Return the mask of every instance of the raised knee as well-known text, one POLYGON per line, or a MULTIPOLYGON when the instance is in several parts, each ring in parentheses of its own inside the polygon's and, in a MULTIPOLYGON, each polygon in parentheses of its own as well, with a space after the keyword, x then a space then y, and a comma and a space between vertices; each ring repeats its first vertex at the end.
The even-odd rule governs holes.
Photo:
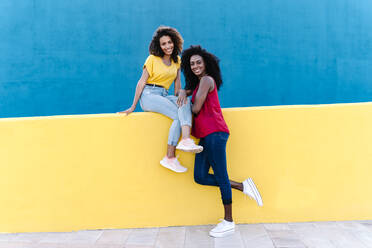
POLYGON ((199 184, 204 185, 204 181, 202 176, 198 175, 194 175, 194 181, 199 184))

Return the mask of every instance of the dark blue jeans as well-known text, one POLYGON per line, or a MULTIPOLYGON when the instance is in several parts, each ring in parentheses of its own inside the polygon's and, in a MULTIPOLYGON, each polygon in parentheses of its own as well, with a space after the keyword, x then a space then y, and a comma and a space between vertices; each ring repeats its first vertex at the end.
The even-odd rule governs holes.
POLYGON ((232 198, 231 187, 227 171, 226 152, 226 145, 229 135, 228 133, 222 132, 215 132, 205 137, 200 139, 199 145, 203 146, 204 150, 200 153, 196 154, 195 159, 194 178, 195 182, 202 185, 217 186, 220 188, 221 195, 223 204, 232 204, 232 198), (211 165, 214 173, 215 174, 209 174, 209 169, 211 165))

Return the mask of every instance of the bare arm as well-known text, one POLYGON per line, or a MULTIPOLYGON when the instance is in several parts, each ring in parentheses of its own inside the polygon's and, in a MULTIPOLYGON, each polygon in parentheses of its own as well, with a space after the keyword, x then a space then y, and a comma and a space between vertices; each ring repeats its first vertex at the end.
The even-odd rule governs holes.
POLYGON ((177 70, 177 75, 175 81, 175 92, 174 92, 177 97, 179 93, 180 88, 181 90, 180 74, 180 69, 177 70))
POLYGON ((213 90, 214 88, 214 82, 212 78, 208 76, 203 76, 200 81, 198 90, 195 96, 195 100, 192 107, 192 112, 197 115, 200 111, 202 107, 209 92, 213 90))
POLYGON ((180 71, 178 68, 177 75, 175 82, 175 95, 178 96, 177 103, 178 106, 180 106, 184 104, 186 104, 187 100, 187 96, 189 96, 192 94, 192 90, 187 90, 181 89, 180 76, 180 71))
POLYGON ((135 94, 132 105, 129 109, 123 111, 117 112, 120 113, 124 113, 128 115, 134 111, 137 105, 139 99, 141 95, 146 83, 149 76, 148 72, 146 68, 144 68, 140 79, 139 80, 137 84, 135 94))
POLYGON ((190 96, 192 94, 192 90, 190 90, 180 89, 179 92, 177 101, 177 105, 180 106, 184 104, 186 104, 187 100, 187 96, 190 96))

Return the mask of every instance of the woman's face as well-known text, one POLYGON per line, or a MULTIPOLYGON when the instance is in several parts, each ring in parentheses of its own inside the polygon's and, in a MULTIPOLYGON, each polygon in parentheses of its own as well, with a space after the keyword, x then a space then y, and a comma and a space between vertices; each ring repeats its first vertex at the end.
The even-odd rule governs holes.
POLYGON ((196 76, 201 77, 205 75, 206 74, 205 69, 205 64, 203 58, 199 55, 192 55, 190 59, 190 66, 192 71, 196 76))
POLYGON ((160 46, 165 55, 172 55, 174 47, 174 44, 170 36, 165 35, 165 36, 160 37, 159 42, 160 42, 160 46))

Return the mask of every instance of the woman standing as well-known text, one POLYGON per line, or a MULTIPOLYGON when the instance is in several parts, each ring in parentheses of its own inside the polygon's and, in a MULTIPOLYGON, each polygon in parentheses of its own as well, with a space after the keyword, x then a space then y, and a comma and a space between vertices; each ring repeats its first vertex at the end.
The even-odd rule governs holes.
POLYGON ((124 113, 128 115, 134 111, 139 100, 141 107, 145 111, 156 112, 167 116, 173 120, 172 124, 169 131, 167 153, 160 162, 161 165, 176 172, 184 172, 188 169, 181 165, 175 156, 175 148, 185 151, 197 153, 202 151, 204 147, 196 145, 190 137, 192 116, 191 111, 191 105, 188 99, 176 97, 181 87, 180 80, 180 57, 178 56, 182 50, 183 40, 181 36, 177 30, 170 27, 160 26, 155 32, 149 47, 150 54, 146 60, 143 68, 142 75, 137 84, 134 98, 132 106, 128 109, 118 113, 124 113), (168 95, 168 89, 175 81, 175 95, 168 95), (177 144, 182 131, 182 138, 178 145, 177 144))
POLYGON ((235 228, 235 224, 232 217, 232 200, 231 187, 241 191, 255 200, 259 206, 262 206, 262 199, 251 177, 241 183, 229 180, 226 163, 226 145, 229 135, 229 130, 224 120, 219 102, 217 90, 221 87, 222 81, 219 65, 219 61, 217 57, 198 46, 192 46, 182 53, 182 60, 181 67, 185 77, 186 83, 186 90, 180 90, 180 98, 183 99, 192 94, 192 111, 194 114, 194 123, 192 129, 192 135, 200 139, 199 145, 203 146, 204 150, 195 156, 195 161, 194 178, 196 182, 203 185, 218 186, 220 189, 224 211, 224 220, 209 232, 212 237, 223 237, 233 233, 235 228), (212 166, 214 174, 209 174, 209 167, 212 166))

